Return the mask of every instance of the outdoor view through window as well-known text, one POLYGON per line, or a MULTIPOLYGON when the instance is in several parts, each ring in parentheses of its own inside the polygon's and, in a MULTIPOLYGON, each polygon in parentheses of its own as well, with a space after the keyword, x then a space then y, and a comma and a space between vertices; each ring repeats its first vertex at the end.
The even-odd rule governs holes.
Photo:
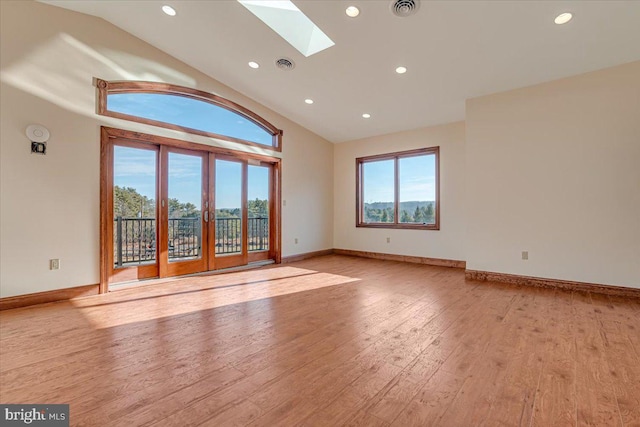
POLYGON ((151 120, 161 123, 166 123, 209 133, 227 136, 272 147, 273 135, 252 121, 240 115, 225 108, 206 102, 178 95, 151 93, 108 93, 107 102, 108 110, 119 113, 151 120))
MULTIPOLYGON (((114 146, 114 265, 120 267, 135 264, 154 263, 156 259, 156 152, 152 150, 114 146)), ((202 161, 200 157, 169 153, 168 174, 168 260, 196 259, 202 256, 202 234, 201 223, 202 201, 202 161)), ((242 182, 241 163, 223 160, 216 160, 215 218, 216 224, 215 254, 231 254, 241 252, 243 240, 241 222, 243 216, 241 190, 242 182)), ((269 250, 269 167, 248 165, 248 198, 246 215, 248 219, 248 252, 269 250)))
MULTIPOLYGON (((193 272, 233 267, 274 257, 273 231, 272 201, 277 163, 267 156, 149 135, 138 141, 135 133, 135 138, 118 136, 107 139, 107 157, 112 164, 112 174, 105 168, 111 182, 106 191, 107 197, 112 197, 113 209, 105 233, 109 234, 108 252, 113 254, 113 268, 123 270, 117 272, 118 278, 143 277, 186 274, 193 272)), ((150 82, 99 82, 99 108, 106 115, 179 130, 227 140, 235 144, 260 144, 279 150, 282 132, 246 108, 218 96, 193 89, 150 82)), ((127 132, 105 128, 107 132, 127 132)))
POLYGON ((361 193, 359 207, 361 214, 358 222, 359 226, 374 225, 409 225, 431 227, 437 225, 437 171, 438 153, 437 148, 414 152, 394 153, 389 155, 358 159, 358 189, 361 193))

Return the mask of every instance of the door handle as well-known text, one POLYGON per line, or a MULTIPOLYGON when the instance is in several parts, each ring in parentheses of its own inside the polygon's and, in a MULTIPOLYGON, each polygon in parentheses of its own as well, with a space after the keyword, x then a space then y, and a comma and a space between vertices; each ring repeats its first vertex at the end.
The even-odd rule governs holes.
POLYGON ((209 212, 210 211, 206 210, 204 212, 204 221, 207 222, 208 222, 209 218, 209 212))

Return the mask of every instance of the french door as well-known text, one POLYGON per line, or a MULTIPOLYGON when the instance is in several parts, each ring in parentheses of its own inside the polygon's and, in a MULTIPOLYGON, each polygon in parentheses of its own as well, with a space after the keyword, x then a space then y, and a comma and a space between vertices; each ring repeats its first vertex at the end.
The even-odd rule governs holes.
POLYGON ((101 211, 102 264, 101 289, 105 293, 109 284, 149 278, 176 276, 245 265, 252 262, 271 259, 279 263, 279 180, 280 166, 279 159, 218 150, 211 147, 112 129, 103 128, 102 148, 101 211))
POLYGON ((160 146, 160 192, 159 255, 160 277, 175 276, 205 271, 207 267, 207 237, 209 229, 208 153, 199 151, 171 148, 160 146))

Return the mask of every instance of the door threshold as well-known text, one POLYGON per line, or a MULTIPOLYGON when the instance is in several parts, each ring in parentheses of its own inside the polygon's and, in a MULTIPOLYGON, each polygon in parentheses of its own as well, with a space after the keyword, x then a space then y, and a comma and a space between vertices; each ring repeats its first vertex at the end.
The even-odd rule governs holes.
POLYGON ((163 278, 155 278, 136 280, 118 283, 109 285, 109 292, 123 290, 135 287, 150 286, 171 282, 191 277, 197 277, 222 274, 255 269, 270 265, 275 264, 275 260, 263 260, 252 262, 246 265, 216 270, 207 271, 183 275, 163 278))

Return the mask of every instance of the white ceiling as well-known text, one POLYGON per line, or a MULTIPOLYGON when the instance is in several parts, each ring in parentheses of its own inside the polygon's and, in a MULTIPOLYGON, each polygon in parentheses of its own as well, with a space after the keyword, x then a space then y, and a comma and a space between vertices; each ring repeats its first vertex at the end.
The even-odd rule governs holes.
POLYGON ((418 14, 405 18, 395 17, 389 10, 390 0, 294 0, 295 4, 337 44, 307 59, 235 0, 209 1, 172 0, 85 1, 45 1, 51 4, 101 17, 276 111, 333 142, 338 142, 464 119, 465 99, 543 82, 640 59, 640 1, 422 1, 418 14), (293 59, 296 64, 295 70, 285 71, 276 68, 273 61, 283 56, 293 59), (564 11, 571 11, 575 17, 567 25, 554 25, 553 18, 564 11), (357 5, 362 13, 356 18, 348 18, 344 11, 348 5, 357 5), (165 3, 177 9, 177 16, 169 17, 160 10, 165 3), (408 67, 408 73, 399 76, 394 70, 399 64, 408 67), (262 66, 255 71, 247 66, 248 61, 256 61, 262 66), (314 105, 304 104, 305 97, 313 99, 314 105), (360 117, 365 112, 372 114, 370 120, 360 117))

